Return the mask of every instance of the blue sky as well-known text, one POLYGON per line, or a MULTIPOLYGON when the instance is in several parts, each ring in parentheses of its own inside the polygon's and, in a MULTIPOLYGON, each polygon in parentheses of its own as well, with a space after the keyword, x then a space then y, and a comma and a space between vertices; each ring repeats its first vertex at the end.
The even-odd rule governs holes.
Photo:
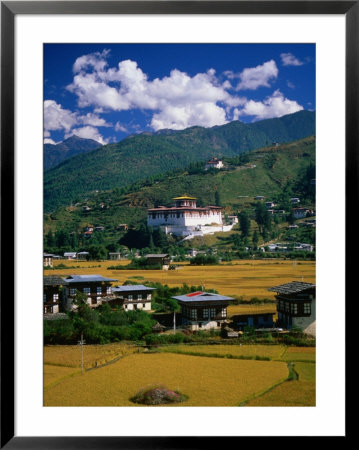
POLYGON ((178 130, 197 125, 207 127, 224 124, 234 120, 250 122, 281 116, 304 109, 315 110, 315 44, 44 44, 44 142, 57 143, 74 134, 85 138, 94 139, 103 144, 119 141, 130 134, 167 128, 178 130))

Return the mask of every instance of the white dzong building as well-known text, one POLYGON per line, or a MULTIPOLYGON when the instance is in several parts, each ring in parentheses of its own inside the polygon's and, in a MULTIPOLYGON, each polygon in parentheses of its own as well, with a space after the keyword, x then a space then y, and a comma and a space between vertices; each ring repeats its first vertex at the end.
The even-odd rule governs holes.
POLYGON ((218 206, 197 207, 196 202, 196 198, 185 195, 183 196, 174 198, 174 206, 170 207, 161 206, 157 208, 152 208, 148 210, 147 226, 152 227, 159 227, 167 234, 172 234, 191 238, 195 236, 202 236, 206 234, 210 234, 221 231, 229 231, 234 225, 223 225, 222 214, 222 208, 218 206))

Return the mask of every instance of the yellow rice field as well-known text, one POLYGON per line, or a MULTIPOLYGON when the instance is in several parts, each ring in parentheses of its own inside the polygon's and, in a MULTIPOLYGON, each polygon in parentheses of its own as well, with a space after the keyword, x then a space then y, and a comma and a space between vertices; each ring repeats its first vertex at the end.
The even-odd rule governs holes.
POLYGON ((214 345, 171 345, 167 347, 162 347, 160 351, 169 352, 175 352, 177 351, 189 354, 194 353, 226 355, 250 357, 260 356, 261 357, 268 357, 272 359, 281 359, 281 356, 286 352, 286 347, 281 345, 225 345, 218 344, 214 345))
POLYGON ((80 268, 67 270, 61 269, 44 271, 45 275, 91 274, 98 274, 118 280, 115 284, 120 284, 132 277, 144 277, 136 281, 142 282, 146 280, 174 286, 180 286, 184 283, 191 285, 202 285, 204 289, 215 289, 221 294, 249 299, 253 297, 264 298, 274 298, 274 293, 266 291, 269 287, 296 280, 298 281, 315 282, 315 261, 309 261, 297 262, 280 260, 238 260, 228 263, 216 266, 192 266, 181 262, 179 270, 148 270, 144 271, 138 270, 106 270, 110 265, 126 265, 130 261, 102 261, 98 262, 90 261, 59 261, 68 266, 80 266, 80 268))
POLYGON ((315 374, 315 364, 311 363, 295 363, 294 369, 295 369, 299 376, 298 380, 285 381, 263 395, 249 401, 245 406, 286 406, 290 407, 295 406, 316 406, 315 374))
MULTIPOLYGON (((137 351, 137 347, 122 343, 111 343, 113 344, 97 345, 85 345, 83 354, 84 368, 88 368, 103 364, 109 362, 115 358, 127 355, 137 351)), ((76 368, 81 367, 81 350, 79 346, 73 345, 58 345, 54 346, 44 346, 44 364, 48 364, 66 367, 76 368)))
POLYGON ((267 390, 272 386, 285 379, 288 375, 287 363, 270 361, 234 360, 162 353, 148 354, 141 353, 130 355, 110 365, 72 376, 64 379, 44 391, 44 406, 137 406, 128 399, 141 389, 157 384, 165 385, 169 388, 180 391, 189 397, 187 401, 175 406, 236 406, 249 397, 267 390))
POLYGON ((281 359, 287 361, 294 361, 292 362, 299 361, 310 361, 315 362, 316 358, 316 349, 313 347, 288 347, 283 355, 281 359))
POLYGON ((79 373, 79 370, 70 367, 66 367, 50 365, 45 364, 44 367, 43 374, 44 372, 44 387, 45 389, 56 382, 73 375, 74 374, 79 373))

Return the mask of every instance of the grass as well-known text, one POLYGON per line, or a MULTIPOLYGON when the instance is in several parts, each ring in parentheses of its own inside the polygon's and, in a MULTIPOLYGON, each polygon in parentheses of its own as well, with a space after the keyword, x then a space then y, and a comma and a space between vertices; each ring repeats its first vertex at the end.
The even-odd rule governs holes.
MULTIPOLYGON (((180 286, 185 283, 189 285, 202 285, 204 289, 216 289, 219 293, 249 300, 254 297, 261 299, 268 298, 274 298, 274 293, 266 291, 269 287, 293 281, 315 282, 315 262, 306 261, 300 264, 294 265, 292 261, 260 260, 235 260, 232 265, 204 266, 191 266, 187 263, 179 263, 180 269, 168 271, 162 270, 148 270, 145 274, 140 270, 107 270, 107 267, 113 265, 115 261, 103 261, 97 263, 102 267, 94 267, 94 261, 82 262, 76 260, 76 264, 82 267, 78 269, 73 269, 73 273, 80 274, 98 274, 118 280, 112 284, 121 284, 131 277, 144 277, 147 281, 158 282, 171 286, 180 286)), ((44 275, 64 275, 62 270, 45 270, 44 275)), ((116 261, 116 264, 125 265, 131 261, 116 261)), ((61 261, 67 265, 73 265, 75 261, 61 261)), ((265 305, 271 313, 271 305, 265 305)))
POLYGON ((287 365, 283 362, 263 361, 257 361, 211 358, 163 353, 145 354, 141 353, 128 356, 110 365, 67 378, 45 390, 44 401, 44 406, 135 406, 130 400, 139 390, 157 384, 163 384, 174 390, 184 393, 188 396, 188 400, 175 406, 235 406, 245 399, 274 385, 288 377, 287 365))

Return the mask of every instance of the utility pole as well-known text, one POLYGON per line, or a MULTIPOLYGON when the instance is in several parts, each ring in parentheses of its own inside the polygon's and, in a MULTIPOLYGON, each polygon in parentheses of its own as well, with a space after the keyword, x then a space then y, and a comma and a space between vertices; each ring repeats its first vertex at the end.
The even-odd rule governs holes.
POLYGON ((81 374, 83 374, 83 347, 86 343, 84 339, 83 340, 83 335, 81 332, 81 340, 77 342, 79 343, 78 344, 80 345, 81 349, 81 374))

